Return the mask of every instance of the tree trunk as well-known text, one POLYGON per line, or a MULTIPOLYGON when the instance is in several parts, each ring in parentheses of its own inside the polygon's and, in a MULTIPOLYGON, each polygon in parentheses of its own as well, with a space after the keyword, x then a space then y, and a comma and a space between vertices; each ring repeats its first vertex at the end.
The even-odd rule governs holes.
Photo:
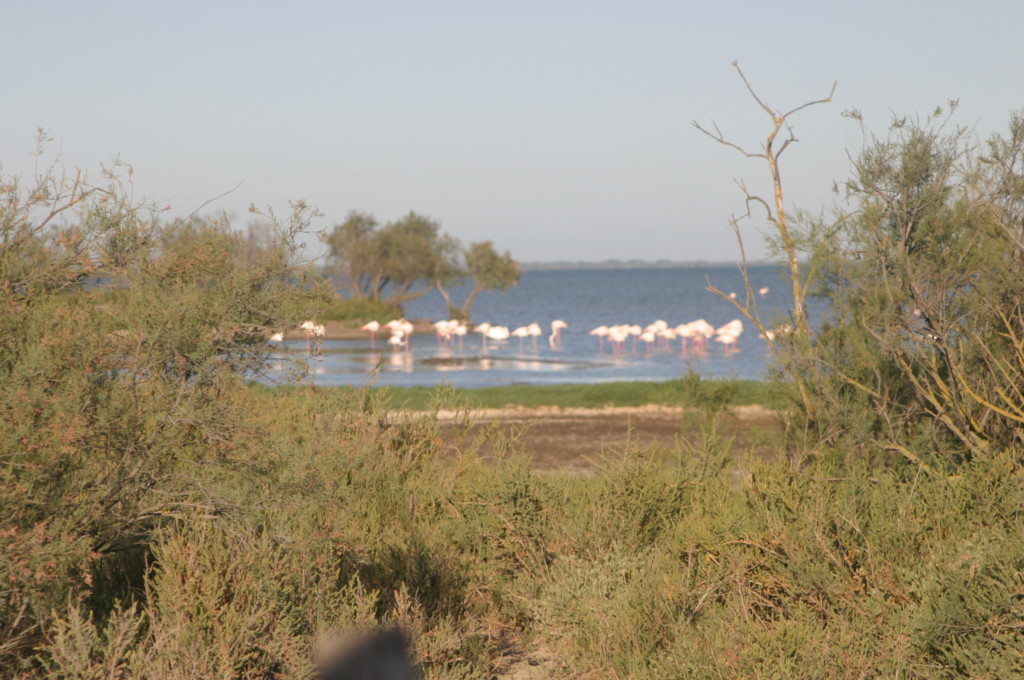
POLYGON ((476 297, 484 288, 484 286, 477 284, 471 291, 467 297, 462 307, 459 311, 462 320, 469 320, 470 316, 470 309, 476 297))

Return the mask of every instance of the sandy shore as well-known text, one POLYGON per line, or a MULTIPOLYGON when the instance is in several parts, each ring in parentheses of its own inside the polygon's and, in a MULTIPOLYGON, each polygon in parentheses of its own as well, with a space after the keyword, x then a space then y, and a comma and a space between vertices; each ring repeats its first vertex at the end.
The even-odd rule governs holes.
MULTIPOLYGON (((501 438, 511 443, 511 448, 528 455, 536 469, 589 471, 603 458, 619 455, 631 445, 654 451, 696 446, 707 423, 704 414, 679 407, 650 405, 638 407, 575 408, 545 407, 531 408, 514 406, 498 409, 483 409, 463 411, 443 411, 438 414, 443 432, 447 431, 454 441, 456 429, 464 426, 477 433, 491 432, 492 438, 483 448, 484 453, 501 444, 501 438)), ((721 418, 718 434, 737 455, 773 455, 781 439, 781 425, 775 413, 759 405, 733 407, 721 418)))

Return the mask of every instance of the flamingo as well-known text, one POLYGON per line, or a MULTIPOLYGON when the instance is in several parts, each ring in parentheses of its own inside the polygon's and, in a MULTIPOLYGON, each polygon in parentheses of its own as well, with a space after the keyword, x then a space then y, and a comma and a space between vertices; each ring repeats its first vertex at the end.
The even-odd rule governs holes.
POLYGON ((723 344, 725 351, 728 352, 736 349, 738 338, 738 334, 731 332, 727 332, 716 335, 716 340, 723 344))
POLYGON ((460 352, 463 348, 463 337, 468 333, 468 327, 464 324, 458 323, 452 332, 458 339, 460 352))
POLYGON ((664 320, 660 319, 653 322, 644 329, 644 331, 653 333, 660 343, 664 338, 661 332, 668 328, 668 323, 664 320))
POLYGON ((764 297, 768 294, 769 290, 769 286, 763 286, 765 287, 761 287, 758 291, 759 296, 763 298, 764 297))
POLYGON ((689 341, 697 333, 690 323, 686 324, 680 324, 674 329, 677 337, 681 338, 681 351, 685 352, 687 349, 689 341))
POLYGON ((283 332, 276 332, 269 336, 269 342, 278 343, 283 342, 284 338, 283 332))
POLYGON ((307 320, 300 324, 299 328, 305 331, 308 352, 312 350, 312 338, 317 325, 313 320, 307 320))
POLYGON ((320 354, 320 342, 325 334, 325 326, 321 324, 314 324, 307 331, 307 346, 308 350, 318 355, 320 354))
POLYGON ((434 323, 435 334, 439 347, 448 343, 452 336, 451 332, 457 324, 457 322, 447 320, 443 320, 434 323))
POLYGON ((501 342, 506 340, 511 336, 509 329, 504 326, 491 326, 488 330, 486 334, 487 337, 496 341, 501 342))
POLYGON ((639 325, 630 325, 628 328, 628 332, 632 339, 632 349, 635 353, 636 347, 637 338, 642 334, 643 330, 639 325))
POLYGON ((609 328, 605 325, 601 325, 589 331, 589 335, 597 336, 599 339, 599 351, 603 354, 603 344, 604 338, 609 334, 609 328))
POLYGON ((791 334, 793 329, 789 324, 785 324, 773 329, 766 330, 764 334, 758 336, 763 339, 766 339, 771 341, 791 334))
POLYGON ((512 331, 511 335, 519 338, 520 346, 520 352, 524 351, 523 350, 523 344, 524 338, 529 335, 529 329, 524 326, 523 327, 519 327, 512 331))
POLYGON ((625 325, 620 325, 609 328, 608 338, 613 348, 613 353, 625 353, 625 342, 629 335, 629 327, 625 325))
POLYGON ((406 351, 410 350, 411 336, 415 326, 410 322, 404 319, 400 319, 400 328, 402 331, 405 339, 406 351))
POLYGON ((674 329, 670 328, 665 328, 657 333, 658 338, 664 348, 671 350, 671 342, 676 338, 676 333, 674 329))
POLYGON ((649 353, 652 351, 651 345, 656 341, 657 336, 653 331, 649 330, 645 330, 638 336, 640 340, 645 341, 646 352, 649 353))
POLYGON ((715 333, 719 335, 728 334, 734 334, 738 337, 743 331, 743 322, 739 319, 735 319, 731 321, 715 330, 715 333))
POLYGON ((369 332, 371 340, 371 348, 375 348, 375 336, 376 332, 380 330, 381 324, 375 320, 373 320, 360 327, 360 330, 367 331, 369 332))
POLYGON ((715 329, 705 320, 701 318, 694 321, 689 324, 694 330, 694 348, 704 349, 708 340, 715 335, 715 329))
POLYGON ((491 327, 491 323, 485 322, 475 326, 473 330, 481 334, 482 340, 482 347, 485 351, 487 347, 486 339, 487 341, 487 334, 491 327))
POLYGON ((724 345, 727 351, 735 349, 738 341, 738 337, 743 333, 743 325, 741 319, 735 319, 716 329, 716 340, 724 345))
POLYGON ((559 318, 551 322, 552 333, 549 337, 549 343, 552 348, 557 348, 561 346, 561 333, 562 329, 567 328, 568 324, 559 318))
MULTIPOLYGON (((413 324, 402 317, 401 319, 391 320, 382 326, 389 329, 392 334, 392 338, 397 335, 402 339, 407 349, 409 349, 409 337, 413 330, 413 324)), ((397 344, 389 340, 389 344, 397 344)))
POLYGON ((539 324, 534 322, 527 326, 527 330, 529 335, 532 339, 532 345, 535 352, 537 349, 537 337, 542 336, 542 330, 539 324))

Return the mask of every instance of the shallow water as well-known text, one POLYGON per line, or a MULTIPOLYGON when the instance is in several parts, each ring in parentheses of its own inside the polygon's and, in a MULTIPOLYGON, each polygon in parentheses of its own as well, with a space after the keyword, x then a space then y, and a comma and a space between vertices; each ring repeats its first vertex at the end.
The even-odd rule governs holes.
MULTIPOLYGON (((708 278, 724 291, 742 293, 743 281, 735 266, 665 269, 525 271, 520 284, 504 294, 481 292, 471 311, 474 323, 488 322, 513 328, 537 321, 546 331, 536 343, 514 339, 483 344, 480 334, 470 332, 461 345, 440 346, 433 334, 414 335, 409 351, 391 349, 379 337, 373 348, 368 340, 329 340, 322 343, 320 356, 311 358, 312 381, 322 385, 355 385, 434 386, 443 381, 465 388, 518 384, 590 383, 629 380, 654 381, 673 379, 693 370, 705 377, 762 378, 766 372, 766 346, 748 322, 735 350, 729 352, 712 340, 705 351, 683 351, 678 340, 668 349, 646 350, 645 343, 628 341, 626 353, 614 354, 588 331, 598 326, 628 323, 645 326, 661 318, 673 327, 702 317, 716 327, 741 316, 731 304, 707 290, 708 278), (554 318, 567 322, 560 347, 551 347, 547 336, 554 318)), ((759 301, 763 317, 785 323, 792 296, 774 266, 751 267, 751 283, 754 291, 766 285, 770 291, 759 301)), ((436 292, 405 305, 407 319, 445 319, 444 300, 436 292)), ((823 305, 819 301, 811 306, 812 319, 821 313, 823 305)), ((461 301, 467 291, 457 289, 452 292, 453 300, 461 301)), ((305 352, 304 342, 289 345, 292 352, 305 352)))

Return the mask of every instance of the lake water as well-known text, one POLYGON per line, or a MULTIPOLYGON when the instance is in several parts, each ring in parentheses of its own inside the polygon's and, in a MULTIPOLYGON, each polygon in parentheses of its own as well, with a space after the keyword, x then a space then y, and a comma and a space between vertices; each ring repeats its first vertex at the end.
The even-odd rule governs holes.
MULTIPOLYGON (((468 333, 460 350, 457 343, 442 348, 432 333, 412 336, 410 351, 390 349, 379 336, 373 349, 369 340, 329 340, 322 343, 322 355, 311 359, 312 380, 319 385, 356 385, 433 386, 446 381, 457 387, 471 388, 513 384, 590 383, 627 380, 658 381, 676 378, 692 370, 705 377, 760 378, 765 375, 766 348, 749 322, 734 351, 727 351, 712 339, 705 351, 682 351, 677 339, 670 349, 647 350, 642 340, 622 354, 613 354, 588 332, 599 325, 634 324, 645 326, 661 318, 672 327, 703 317, 716 328, 741 315, 732 305, 707 290, 708 279, 724 291, 743 294, 743 282, 736 266, 712 266, 704 268, 526 271, 519 284, 504 294, 481 292, 471 310, 474 323, 487 322, 512 328, 538 322, 545 332, 535 345, 529 339, 482 343, 480 333, 468 333), (549 346, 550 322, 558 318, 568 323, 559 348, 549 346)), ((763 318, 787 322, 792 293, 776 266, 757 266, 750 269, 753 290, 768 286, 769 292, 759 300, 763 318)), ((406 318, 435 321, 446 318, 444 301, 436 291, 405 305, 406 318)), ((460 303, 467 291, 452 290, 453 300, 460 303)), ((822 309, 821 301, 811 306, 812 319, 822 309)), ((303 352, 305 343, 292 343, 291 349, 303 352)))

